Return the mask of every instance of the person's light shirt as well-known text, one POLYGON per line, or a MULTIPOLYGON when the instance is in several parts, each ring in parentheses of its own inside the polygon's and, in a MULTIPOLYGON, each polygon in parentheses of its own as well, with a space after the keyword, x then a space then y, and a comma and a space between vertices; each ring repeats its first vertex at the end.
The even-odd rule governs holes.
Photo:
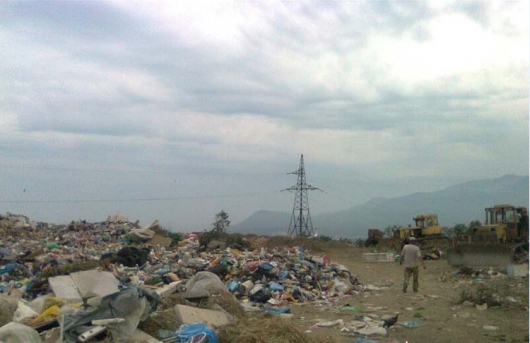
POLYGON ((406 244, 403 248, 401 255, 403 260, 403 263, 405 268, 409 268, 418 267, 421 256, 421 252, 419 247, 415 245, 411 244, 406 244))

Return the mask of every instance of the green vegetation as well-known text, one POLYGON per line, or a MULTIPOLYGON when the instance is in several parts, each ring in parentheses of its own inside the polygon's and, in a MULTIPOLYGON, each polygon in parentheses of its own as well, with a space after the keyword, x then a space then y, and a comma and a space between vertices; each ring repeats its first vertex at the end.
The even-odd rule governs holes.
POLYGON ((334 239, 330 236, 322 235, 320 237, 319 235, 317 239, 325 242, 329 242, 333 240, 334 239))
POLYGON ((213 227, 210 231, 206 231, 199 236, 199 244, 202 246, 207 246, 213 241, 218 241, 223 243, 227 247, 243 250, 252 248, 250 244, 247 240, 245 240, 243 235, 239 234, 228 234, 226 230, 230 224, 229 215, 223 210, 214 216, 216 220, 213 224, 212 223, 213 227))
POLYGON ((221 210, 221 212, 217 213, 215 217, 215 222, 212 224, 213 226, 212 232, 223 233, 225 233, 227 228, 230 224, 230 220, 228 220, 229 216, 224 210, 221 210))

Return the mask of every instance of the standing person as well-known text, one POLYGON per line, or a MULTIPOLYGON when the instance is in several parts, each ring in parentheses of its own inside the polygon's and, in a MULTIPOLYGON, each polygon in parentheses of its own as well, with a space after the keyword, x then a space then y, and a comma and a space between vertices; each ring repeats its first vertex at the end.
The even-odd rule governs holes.
POLYGON ((529 229, 529 221, 528 214, 526 209, 523 209, 519 219, 519 222, 517 227, 518 229, 518 238, 522 239, 524 241, 528 241, 529 229))
POLYGON ((408 241, 403 248, 401 254, 400 265, 404 264, 404 274, 403 293, 407 292, 408 283, 411 275, 413 276, 413 291, 416 292, 418 291, 419 283, 418 276, 419 278, 419 264, 421 263, 424 269, 426 269, 425 263, 421 256, 421 252, 419 248, 416 244, 416 237, 409 237, 408 241))

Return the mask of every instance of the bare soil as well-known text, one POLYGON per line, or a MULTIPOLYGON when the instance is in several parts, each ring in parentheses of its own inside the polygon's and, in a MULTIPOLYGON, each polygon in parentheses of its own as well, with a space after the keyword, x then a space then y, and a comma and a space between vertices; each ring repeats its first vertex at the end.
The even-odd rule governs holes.
MULTIPOLYGON (((325 254, 331 257, 331 261, 344 265, 362 284, 385 285, 390 289, 370 291, 339 301, 332 305, 316 306, 312 304, 291 305, 292 324, 304 332, 315 323, 343 319, 345 323, 362 314, 340 312, 340 307, 346 305, 362 307, 366 314, 386 315, 399 313, 398 323, 409 322, 422 322, 424 326, 411 329, 396 325, 389 329, 387 336, 371 336, 370 339, 380 342, 444 342, 529 342, 528 288, 528 278, 509 278, 504 276, 474 280, 470 277, 454 277, 458 270, 449 265, 446 260, 426 261, 427 269, 420 271, 420 288, 418 293, 412 293, 409 285, 409 294, 402 293, 403 269, 397 262, 381 263, 367 263, 362 261, 362 252, 374 252, 367 248, 359 248, 344 244, 336 244, 332 242, 321 248, 315 255, 325 254), (472 296, 477 297, 477 287, 480 294, 490 290, 495 297, 499 292, 504 297, 500 305, 481 310, 469 302, 461 302, 472 296), (510 297, 510 301, 505 301, 506 297, 510 297)), ((359 335, 340 331, 339 326, 314 329, 309 334, 320 341, 344 343, 353 343, 359 335)))

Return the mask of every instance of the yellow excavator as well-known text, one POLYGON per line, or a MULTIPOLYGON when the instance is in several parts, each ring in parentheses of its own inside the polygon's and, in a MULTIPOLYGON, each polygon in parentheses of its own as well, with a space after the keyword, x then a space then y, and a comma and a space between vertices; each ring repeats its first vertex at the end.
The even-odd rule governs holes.
POLYGON ((504 267, 509 264, 528 261, 528 216, 526 207, 518 206, 514 206, 507 204, 501 204, 485 208, 485 218, 484 225, 471 227, 467 232, 456 236, 453 246, 449 251, 448 262, 453 265, 458 266, 491 267, 504 267))

